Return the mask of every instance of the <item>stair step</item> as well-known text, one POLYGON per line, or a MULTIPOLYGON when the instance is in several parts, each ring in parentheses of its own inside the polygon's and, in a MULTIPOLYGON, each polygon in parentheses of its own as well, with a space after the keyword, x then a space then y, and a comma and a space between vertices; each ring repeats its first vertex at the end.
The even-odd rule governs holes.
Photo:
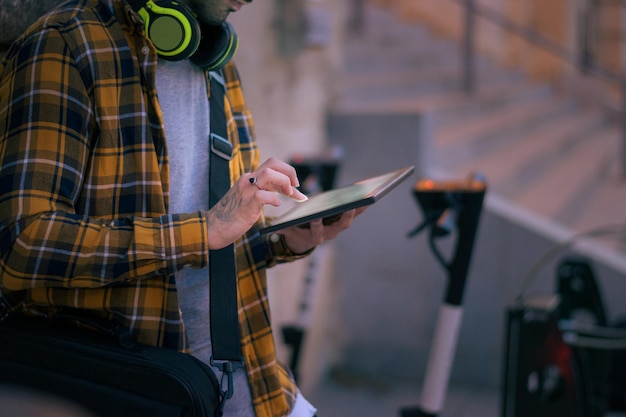
POLYGON ((488 151, 464 164, 460 164, 457 169, 459 173, 476 171, 484 173, 489 180, 491 190, 510 198, 518 192, 530 186, 555 164, 557 164, 567 150, 575 146, 578 141, 583 140, 594 132, 603 122, 603 116, 598 112, 588 111, 560 120, 551 120, 535 132, 530 132, 521 139, 507 145, 488 151))
POLYGON ((337 109, 394 113, 429 112, 433 117, 433 163, 437 169, 458 177, 472 171, 484 172, 490 184, 489 190, 565 225, 583 226, 599 222, 598 217, 623 221, 626 213, 626 187, 623 183, 607 185, 607 172, 620 149, 619 136, 602 116, 602 109, 585 109, 573 99, 557 97, 547 84, 533 84, 517 71, 505 69, 483 57, 477 57, 475 93, 468 95, 462 91, 462 61, 461 48, 457 42, 436 37, 425 27, 399 21, 391 10, 380 7, 367 7, 365 32, 351 38, 346 45, 344 73, 336 80, 337 109))
MULTIPOLYGON (((384 68, 374 68, 370 66, 368 71, 354 71, 346 70, 337 78, 336 88, 346 91, 359 89, 386 88, 397 86, 405 86, 417 83, 424 83, 437 82, 440 78, 447 82, 451 79, 455 80, 455 84, 459 84, 462 74, 460 65, 455 63, 451 65, 439 63, 426 65, 416 63, 412 65, 403 65, 395 61, 391 65, 385 64, 384 68)), ((480 86, 489 86, 492 77, 510 77, 515 81, 522 81, 522 75, 517 71, 506 71, 495 67, 484 61, 477 66, 477 76, 480 86)))
POLYGON ((524 83, 514 82, 512 83, 503 83, 483 86, 479 89, 470 95, 464 94, 452 101, 436 108, 437 112, 437 121, 439 126, 452 126, 492 111, 499 110, 503 110, 512 106, 518 105, 532 101, 534 102, 548 98, 553 94, 551 89, 545 85, 528 85, 524 83))
POLYGON ((538 128, 541 124, 566 115, 572 112, 574 107, 572 103, 553 97, 535 102, 527 102, 505 108, 501 110, 493 111, 469 121, 455 124, 441 129, 436 133, 435 148, 440 160, 444 162, 446 166, 455 166, 496 148, 511 143, 531 130, 538 128))
POLYGON ((592 140, 596 136, 600 135, 603 128, 603 116, 598 112, 576 114, 569 118, 558 123, 554 131, 543 132, 536 137, 544 139, 543 146, 537 144, 535 156, 527 159, 523 169, 504 178, 500 187, 500 193, 506 197, 510 197, 521 190, 530 188, 552 169, 555 165, 559 164, 570 155, 570 150, 575 148, 580 142, 592 140))
POLYGON ((502 109, 525 101, 538 100, 552 95, 551 89, 544 85, 529 86, 518 83, 499 83, 485 86, 469 95, 460 89, 453 89, 449 91, 442 91, 429 94, 413 95, 402 97, 383 97, 377 101, 362 101, 340 95, 337 102, 354 109, 359 109, 363 111, 377 111, 407 113, 415 113, 427 111, 433 114, 438 125, 447 125, 481 115, 483 112, 498 109, 502 109))
POLYGON ((586 193, 590 185, 596 182, 609 165, 615 151, 618 138, 614 131, 603 135, 591 137, 574 148, 555 165, 552 170, 532 187, 520 192, 514 197, 513 201, 539 214, 558 220, 563 212, 568 211, 568 205, 575 204, 580 204, 585 200, 580 200, 580 195, 586 193))

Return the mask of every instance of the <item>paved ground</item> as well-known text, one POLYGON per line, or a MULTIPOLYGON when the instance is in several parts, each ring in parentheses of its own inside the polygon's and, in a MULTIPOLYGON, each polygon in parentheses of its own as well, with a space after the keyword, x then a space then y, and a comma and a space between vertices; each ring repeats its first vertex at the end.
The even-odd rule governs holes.
MULTIPOLYGON (((420 387, 414 384, 387 381, 377 382, 362 380, 344 376, 330 380, 314 392, 307 395, 308 399, 318 408, 318 417, 400 417, 400 411, 406 408, 413 409, 419 405, 420 397, 420 387)), ((500 392, 498 388, 491 389, 478 387, 460 386, 452 384, 448 391, 444 408, 439 417, 502 417, 501 410, 500 392)), ((606 412, 603 417, 626 417, 626 412, 606 412)), ((520 417, 538 417, 529 415, 520 417)))
MULTIPOLYGON (((421 390, 417 384, 404 382, 364 380, 348 376, 342 376, 329 380, 314 392, 307 395, 308 399, 318 408, 318 417, 399 417, 401 409, 414 408, 419 405, 421 390)), ((499 408, 499 392, 495 389, 489 389, 477 387, 471 387, 451 386, 448 392, 444 409, 440 417, 496 417, 500 415, 499 408)))

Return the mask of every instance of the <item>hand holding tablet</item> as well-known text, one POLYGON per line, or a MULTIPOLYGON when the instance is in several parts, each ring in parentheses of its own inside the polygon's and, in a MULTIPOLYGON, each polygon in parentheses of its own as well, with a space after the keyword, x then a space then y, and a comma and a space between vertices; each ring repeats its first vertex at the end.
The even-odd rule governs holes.
POLYGON ((328 224, 339 219, 340 215, 344 212, 353 209, 373 204, 406 179, 414 172, 414 166, 409 166, 378 176, 362 180, 349 185, 310 196, 308 200, 299 203, 285 213, 273 219, 260 230, 261 234, 273 232, 287 227, 301 225, 303 226, 313 220, 320 218, 324 219, 324 224, 328 224))

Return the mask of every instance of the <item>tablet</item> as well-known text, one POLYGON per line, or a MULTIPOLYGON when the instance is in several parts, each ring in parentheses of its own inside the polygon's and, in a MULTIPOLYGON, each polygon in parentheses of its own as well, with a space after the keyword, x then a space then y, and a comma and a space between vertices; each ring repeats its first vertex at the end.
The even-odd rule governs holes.
POLYGON ((296 225, 303 225, 318 218, 329 219, 349 210, 373 204, 411 175, 414 170, 414 166, 409 166, 381 175, 359 181, 349 185, 310 196, 308 200, 297 204, 282 215, 274 218, 260 230, 261 235, 296 225))

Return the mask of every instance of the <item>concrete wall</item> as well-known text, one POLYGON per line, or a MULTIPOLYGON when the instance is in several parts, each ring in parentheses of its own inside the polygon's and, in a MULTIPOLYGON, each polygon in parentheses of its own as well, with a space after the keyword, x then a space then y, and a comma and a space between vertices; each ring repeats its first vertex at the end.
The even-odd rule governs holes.
MULTIPOLYGON (((244 91, 255 120, 255 127, 263 160, 271 156, 286 160, 296 155, 310 156, 325 153, 329 144, 326 126, 327 109, 335 94, 331 87, 335 75, 342 65, 342 39, 346 32, 349 7, 349 0, 311 0, 304 2, 305 11, 318 19, 316 33, 323 34, 327 29, 328 40, 316 38, 296 55, 282 53, 279 48, 280 36, 291 36, 288 32, 281 31, 277 8, 281 1, 254 1, 229 19, 238 31, 241 45, 236 57, 244 84, 244 91)), ((298 324, 300 317, 298 309, 305 292, 313 292, 307 327, 307 333, 299 368, 301 389, 305 392, 319 384, 326 375, 326 365, 335 361, 338 349, 330 340, 335 340, 333 319, 336 303, 332 277, 335 253, 332 241, 321 249, 314 260, 317 273, 312 285, 305 287, 305 282, 310 275, 310 258, 278 266, 269 271, 270 297, 275 335, 279 357, 285 364, 290 362, 291 348, 283 343, 281 332, 284 326, 298 324)))
POLYGON ((2 55, 2 51, 8 47, 25 29, 41 15, 54 6, 62 2, 62 0, 0 0, 0 56, 2 55))
POLYGON ((236 57, 244 83, 244 90, 254 116, 260 145, 264 155, 287 159, 297 153, 308 155, 322 153, 326 147, 325 117, 327 104, 334 95, 329 85, 341 63, 341 40, 344 33, 347 14, 347 0, 338 1, 322 0, 305 2, 305 12, 321 16, 321 25, 328 25, 328 42, 307 45, 296 55, 284 55, 279 49, 280 37, 297 35, 286 31, 282 32, 277 18, 279 11, 275 8, 280 1, 254 1, 230 18, 240 37, 241 45, 236 57))

